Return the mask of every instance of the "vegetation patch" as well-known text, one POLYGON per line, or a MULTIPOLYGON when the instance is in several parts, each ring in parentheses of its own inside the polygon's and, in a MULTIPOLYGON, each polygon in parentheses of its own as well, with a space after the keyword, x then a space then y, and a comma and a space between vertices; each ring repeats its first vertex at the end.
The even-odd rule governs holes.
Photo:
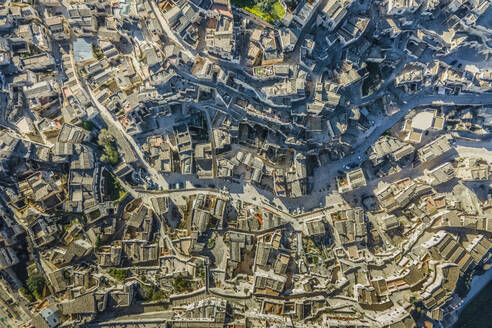
POLYGON ((92 52, 93 54, 96 59, 100 60, 102 59, 104 54, 103 53, 102 49, 95 43, 93 43, 91 44, 92 52))
POLYGON ((127 270, 119 268, 109 268, 108 271, 109 275, 110 275, 114 278, 120 281, 124 280, 127 276, 128 273, 127 270))
POLYGON ((183 293, 183 292, 191 290, 191 281, 186 279, 185 277, 180 274, 176 277, 174 278, 173 285, 174 290, 179 293, 183 293))
POLYGON ((27 289, 23 288, 21 288, 21 293, 28 298, 31 302, 34 298, 38 299, 42 298, 44 288, 46 283, 44 278, 43 275, 39 274, 33 274, 29 276, 29 277, 26 281, 26 283, 27 289), (30 295, 31 297, 28 296, 30 295))
POLYGON ((34 296, 24 287, 21 287, 19 290, 20 293, 30 302, 34 302, 35 300, 34 296))
POLYGON ((98 136, 98 143, 103 149, 103 154, 100 158, 102 162, 112 164, 110 165, 115 165, 119 163, 120 159, 119 155, 116 149, 114 136, 109 133, 107 129, 102 129, 98 136))
POLYGON ((84 121, 81 123, 81 127, 86 130, 88 131, 92 131, 93 130, 96 128, 94 124, 92 122, 88 121, 84 121))
POLYGON ((276 0, 231 0, 232 5, 245 10, 262 19, 272 24, 275 20, 281 20, 285 14, 285 11, 280 1, 276 0))
POLYGON ((154 286, 144 286, 146 285, 142 286, 142 287, 144 299, 147 301, 152 301, 154 302, 161 301, 166 298, 164 292, 160 289, 154 286))
POLYGON ((114 175, 106 171, 105 183, 105 187, 106 193, 111 201, 115 201, 119 202, 123 200, 128 194, 124 188, 121 185, 114 175))

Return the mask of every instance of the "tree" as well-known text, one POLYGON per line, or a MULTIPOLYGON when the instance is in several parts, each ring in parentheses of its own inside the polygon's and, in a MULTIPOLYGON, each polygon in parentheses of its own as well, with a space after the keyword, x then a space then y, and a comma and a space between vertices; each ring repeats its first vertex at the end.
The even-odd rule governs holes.
POLYGON ((99 60, 102 59, 103 55, 102 49, 95 43, 91 43, 91 46, 94 57, 99 60))
POLYGON ((119 268, 109 268, 108 273, 113 277, 118 280, 122 281, 123 280, 127 277, 127 270, 119 268))
POLYGON ((25 287, 21 287, 19 290, 19 291, 23 296, 29 300, 29 302, 34 302, 34 300, 35 300, 33 296, 25 287))
POLYGON ((116 165, 119 161, 119 155, 115 148, 114 142, 115 142, 114 136, 109 133, 107 129, 102 129, 98 136, 98 144, 103 148, 104 154, 100 158, 102 162, 111 164, 112 165, 116 165))
POLYGON ((107 163, 108 162, 112 165, 118 164, 119 158, 117 151, 114 148, 113 144, 111 143, 109 143, 104 146, 104 151, 106 155, 107 159, 107 163))
POLYGON ((40 274, 34 274, 30 276, 29 277, 26 282, 27 288, 37 299, 41 298, 43 290, 45 285, 45 281, 44 277, 40 274))
POLYGON ((81 127, 82 125, 82 128, 88 131, 92 131, 95 127, 93 123, 89 121, 83 121, 81 127))
POLYGON ((272 9, 275 2, 275 0, 263 0, 258 3, 258 5, 259 9, 263 12, 267 13, 271 12, 272 9))
POLYGON ((104 147, 107 144, 111 144, 114 142, 114 138, 113 135, 111 135, 107 129, 102 129, 99 134, 98 137, 98 143, 99 145, 104 147))
POLYGON ((164 300, 165 296, 164 292, 156 286, 148 286, 144 285, 142 286, 143 296, 146 301, 155 301, 153 302, 164 300))
POLYGON ((106 154, 102 154, 100 158, 101 161, 105 163, 109 163, 109 158, 106 154))
POLYGON ((159 301, 163 299, 164 299, 165 296, 162 290, 158 289, 159 290, 155 290, 152 295, 152 301, 159 301))
POLYGON ((173 284, 174 289, 179 293, 183 292, 190 289, 191 287, 191 281, 190 281, 186 279, 180 274, 176 277, 175 278, 173 284))
POLYGON ((152 286, 142 285, 141 284, 143 297, 146 301, 150 301, 152 298, 154 290, 152 286))

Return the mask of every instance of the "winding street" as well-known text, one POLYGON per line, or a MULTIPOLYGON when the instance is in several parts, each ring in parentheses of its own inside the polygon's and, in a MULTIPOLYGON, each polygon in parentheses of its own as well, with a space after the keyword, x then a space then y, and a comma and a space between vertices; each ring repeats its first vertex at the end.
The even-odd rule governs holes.
MULTIPOLYGON (((482 94, 440 95, 429 95, 415 94, 405 96, 400 111, 395 114, 377 122, 377 126, 365 139, 354 145, 352 154, 347 156, 340 160, 321 167, 316 169, 313 190, 312 194, 293 200, 287 200, 283 202, 284 206, 290 210, 297 209, 301 203, 307 209, 316 208, 324 199, 328 192, 315 192, 322 186, 329 182, 348 164, 358 161, 365 160, 367 157, 366 152, 383 133, 405 117, 409 111, 416 107, 426 105, 479 105, 492 104, 492 93, 484 93, 482 94)), ((127 134, 120 122, 110 113, 108 109, 97 100, 92 91, 85 83, 81 83, 76 73, 76 79, 79 86, 87 92, 90 97, 92 102, 98 109, 103 119, 112 130, 120 133, 121 138, 125 138, 138 158, 140 162, 146 169, 154 182, 165 189, 167 189, 169 185, 162 175, 149 165, 139 147, 133 138, 127 134)), ((177 69, 177 72, 185 78, 194 83, 212 86, 213 82, 200 80, 181 70, 177 69)), ((149 203, 153 194, 132 192, 133 196, 139 195, 143 197, 145 202, 149 203)), ((259 190, 255 195, 271 200, 273 199, 273 195, 259 190)), ((231 196, 245 195, 244 188, 239 188, 243 190, 238 193, 229 192, 231 196)), ((245 95, 227 86, 227 89, 237 95, 245 96, 245 95)), ((71 51, 71 57, 72 65, 75 65, 75 60, 71 51)))
MULTIPOLYGON (((400 110, 395 114, 376 122, 375 128, 370 130, 367 136, 353 145, 353 152, 339 161, 332 162, 315 170, 313 191, 310 195, 293 200, 286 200, 282 203, 288 210, 292 210, 302 205, 308 209, 317 207, 329 192, 315 192, 328 183, 348 164, 364 161, 367 157, 366 152, 383 133, 392 127, 407 115, 409 111, 418 106, 437 104, 462 105, 477 105, 492 104, 492 93, 451 95, 426 95, 420 93, 411 95, 407 95, 403 98, 400 110)), ((169 184, 160 173, 150 166, 133 137, 129 136, 117 118, 103 105, 97 100, 92 91, 85 83, 80 81, 76 73, 77 83, 88 93, 92 102, 98 109, 103 119, 112 130, 120 134, 121 138, 125 138, 140 162, 146 169, 155 184, 167 189, 169 184)), ((179 45, 191 59, 196 56, 183 41, 175 35, 166 21, 157 5, 154 1, 148 0, 151 8, 169 40, 179 45)), ((355 103, 364 104, 370 102, 383 95, 383 89, 392 83, 397 74, 409 60, 408 56, 404 56, 391 76, 387 79, 379 90, 372 95, 355 99, 355 103)), ((256 97, 251 94, 239 91, 221 83, 220 87, 224 88, 230 94, 250 100, 259 101, 265 105, 279 109, 285 109, 286 106, 276 106, 260 96, 256 89, 251 89, 256 97)), ((176 72, 191 83, 212 87, 218 87, 215 82, 197 78, 173 65, 176 72)), ((272 194, 258 189, 255 195, 271 201, 274 198, 272 194)), ((256 117, 250 117, 259 124, 267 124, 272 123, 256 117)), ((239 196, 245 194, 243 185, 236 194, 230 191, 230 195, 239 196)), ((149 193, 144 196, 146 203, 150 200, 149 193)), ((71 52, 72 65, 75 65, 73 52, 71 52)))
MULTIPOLYGON (((282 203, 289 211, 297 208, 302 204, 307 210, 316 208, 323 202, 329 191, 321 192, 317 192, 320 186, 324 186, 334 177, 338 175, 338 171, 342 170, 347 164, 362 160, 367 158, 366 152, 383 133, 404 118, 407 113, 414 108, 420 106, 436 104, 463 105, 477 105, 492 104, 492 93, 486 93, 479 95, 470 94, 454 95, 407 95, 403 100, 403 104, 399 112, 382 120, 377 122, 377 128, 372 130, 372 133, 365 139, 359 143, 354 145, 354 150, 352 154, 340 160, 318 168, 315 172, 315 182, 312 194, 293 200, 286 200, 282 203)), ((141 161, 146 167, 153 180, 163 186, 167 190, 168 183, 161 174, 160 174, 146 162, 142 153, 131 136, 128 136, 119 122, 114 119, 106 108, 99 103, 101 113, 106 123, 115 127, 133 146, 141 161)), ((260 202, 260 199, 273 200, 273 194, 254 188, 256 192, 252 190, 246 191, 246 183, 241 183, 237 191, 230 190, 228 193, 233 199, 245 198, 251 203, 256 203, 266 207, 265 202, 260 202), (257 196, 259 200, 254 200, 257 196)), ((150 203, 151 198, 164 194, 184 194, 196 192, 197 189, 187 189, 179 191, 154 193, 131 191, 133 197, 142 197, 146 203, 150 203)), ((300 218, 291 215, 286 212, 282 212, 283 216, 288 217, 290 222, 298 222, 300 218)), ((280 212, 277 208, 273 207, 270 209, 280 212)), ((302 217, 311 213, 307 212, 300 216, 302 217)), ((92 92, 90 92, 91 98, 94 98, 92 92)))
MULTIPOLYGON (((317 169, 315 173, 315 182, 313 190, 317 190, 331 180, 334 176, 338 175, 338 171, 342 170, 347 164, 359 161, 359 157, 364 161, 367 157, 366 152, 384 132, 392 127, 398 122, 405 117, 409 111, 418 106, 431 105, 479 105, 492 104, 492 93, 485 93, 481 94, 442 95, 423 95, 417 94, 411 95, 407 95, 404 100, 399 112, 382 120, 377 122, 377 128, 361 142, 353 146, 353 153, 338 161, 330 163, 317 169)), ((299 203, 307 203, 319 204, 320 200, 326 196, 327 192, 321 193, 313 191, 312 195, 303 197, 303 201, 299 201, 299 203), (312 199, 317 200, 313 203, 312 199)))
POLYGON ((175 34, 174 34, 166 20, 164 18, 162 14, 155 1, 149 0, 149 4, 153 11, 160 25, 168 38, 169 39, 181 47, 183 52, 189 57, 191 58, 195 58, 197 54, 192 53, 190 49, 183 43, 181 39, 177 38, 175 34))
MULTIPOLYGON (((120 138, 115 138, 117 142, 121 138, 126 139, 132 149, 131 149, 138 158, 141 164, 144 165, 147 170, 154 181, 160 186, 167 188, 168 184, 165 180, 162 175, 157 172, 154 168, 149 165, 139 147, 131 136, 128 135, 121 124, 116 117, 113 116, 106 107, 99 102, 96 98, 90 87, 87 86, 85 82, 83 84, 80 80, 76 69, 74 69, 76 81, 80 88, 86 92, 89 96, 93 105, 98 109, 101 116, 107 125, 112 128, 112 132, 120 133, 120 138)), ((70 53, 71 63, 74 68, 76 67, 73 51, 71 48, 70 53)), ((122 145, 119 145, 120 149, 124 149, 122 145)))

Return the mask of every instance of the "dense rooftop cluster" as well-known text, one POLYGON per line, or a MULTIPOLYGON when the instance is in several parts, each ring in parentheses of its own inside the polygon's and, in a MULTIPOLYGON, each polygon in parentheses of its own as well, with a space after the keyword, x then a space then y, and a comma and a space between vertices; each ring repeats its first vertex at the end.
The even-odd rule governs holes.
POLYGON ((473 276, 489 269, 492 251, 492 67, 491 62, 492 8, 490 0, 291 0, 287 1, 217 0, 40 0, 0 1, 0 326, 50 328, 62 327, 381 327, 385 328, 452 327, 473 276))

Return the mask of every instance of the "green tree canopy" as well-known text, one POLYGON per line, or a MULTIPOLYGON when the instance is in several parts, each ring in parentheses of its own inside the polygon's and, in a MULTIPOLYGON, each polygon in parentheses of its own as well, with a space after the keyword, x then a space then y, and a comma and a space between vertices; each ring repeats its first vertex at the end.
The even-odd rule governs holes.
POLYGON ((34 275, 30 275, 26 282, 27 288, 32 294, 38 298, 41 296, 45 285, 45 281, 44 277, 40 274, 32 274, 34 275))
POLYGON ((114 136, 106 129, 102 129, 99 134, 98 137, 98 143, 99 145, 104 147, 107 144, 112 144, 114 141, 114 136))
POLYGON ((98 136, 98 144, 103 148, 104 154, 100 158, 101 162, 108 163, 114 165, 118 164, 119 160, 120 160, 119 155, 115 147, 115 140, 114 136, 110 134, 108 130, 102 129, 98 136))
POLYGON ((258 7, 259 7, 261 11, 266 12, 268 12, 267 13, 272 11, 274 3, 277 1, 275 0, 262 0, 258 2, 258 7))
POLYGON ((191 287, 191 281, 190 281, 186 279, 180 274, 176 277, 175 278, 173 284, 174 290, 180 293, 190 289, 191 287))

